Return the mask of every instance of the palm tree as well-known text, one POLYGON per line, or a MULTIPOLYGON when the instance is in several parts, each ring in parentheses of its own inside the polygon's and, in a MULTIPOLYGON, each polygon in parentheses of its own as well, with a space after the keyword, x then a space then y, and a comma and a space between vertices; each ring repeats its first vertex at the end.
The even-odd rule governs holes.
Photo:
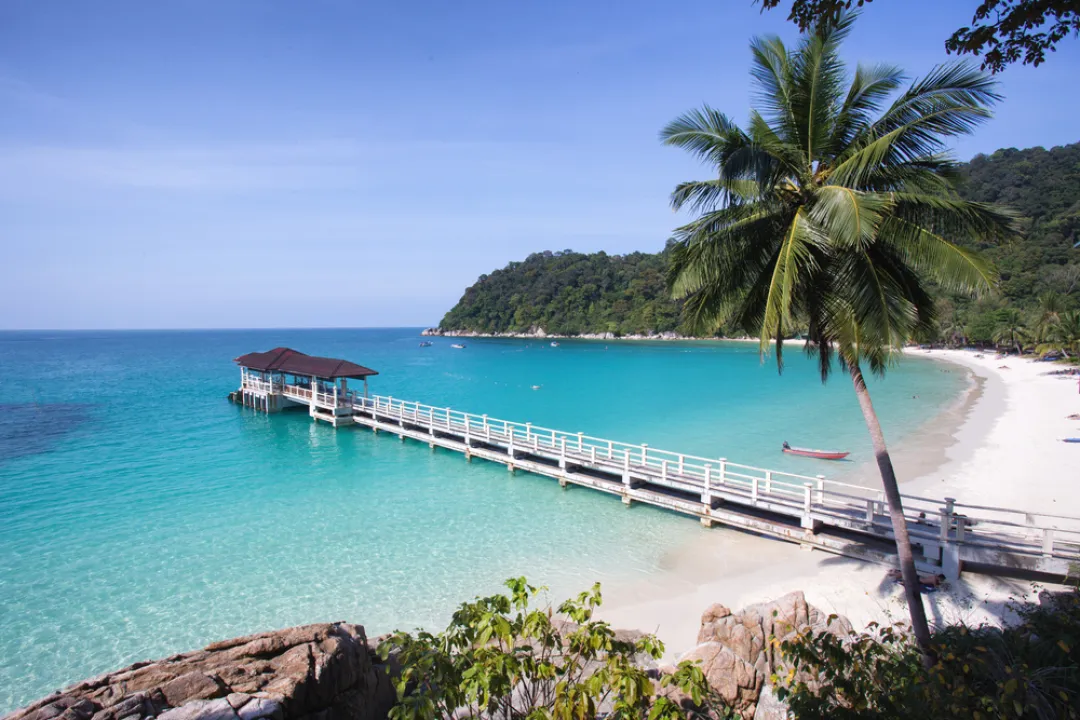
POLYGON ((993 337, 994 342, 1000 345, 1011 345, 1016 349, 1018 356, 1023 354, 1022 342, 1029 338, 1029 332, 1020 311, 1012 308, 1001 311, 993 337))
POLYGON ((1065 357, 1080 355, 1080 311, 1067 311, 1060 314, 1058 321, 1052 329, 1048 344, 1050 349, 1056 349, 1061 351, 1065 357))
POLYGON ((1036 326, 1036 339, 1042 343, 1048 340, 1054 335, 1054 327, 1060 320, 1061 313, 1065 310, 1064 300, 1060 294, 1049 290, 1039 297, 1039 314, 1036 326))
POLYGON ((1009 233, 1012 220, 993 206, 960 200, 952 185, 955 162, 944 150, 948 138, 967 133, 990 116, 989 107, 998 99, 992 79, 968 64, 940 66, 901 92, 881 110, 906 80, 899 69, 888 65, 860 66, 850 78, 837 53, 854 20, 850 14, 805 36, 790 50, 775 36, 751 41, 753 77, 761 110, 752 110, 746 130, 710 106, 680 116, 661 131, 662 142, 687 149, 714 169, 714 178, 678 184, 671 197, 674 209, 690 208, 699 217, 674 231, 669 279, 674 297, 684 298, 688 319, 701 330, 726 321, 759 337, 763 355, 775 339, 778 368, 783 368, 783 340, 799 325, 806 326, 805 349, 817 359, 823 383, 836 360, 850 376, 871 437, 889 508, 914 633, 927 661, 932 657, 929 632, 895 473, 862 370, 883 374, 906 340, 933 327, 936 312, 928 284, 936 281, 945 292, 974 293, 990 289, 994 276, 981 259, 952 240, 1009 233))

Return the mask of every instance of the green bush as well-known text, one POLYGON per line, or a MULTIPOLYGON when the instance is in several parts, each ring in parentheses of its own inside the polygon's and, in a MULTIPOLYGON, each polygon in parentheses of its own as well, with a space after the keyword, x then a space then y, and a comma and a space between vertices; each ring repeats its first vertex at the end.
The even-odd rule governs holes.
POLYGON ((715 718, 732 717, 710 690, 700 667, 684 662, 672 674, 665 674, 655 683, 640 660, 661 658, 664 646, 652 635, 621 640, 607 623, 594 620, 594 610, 602 603, 599 585, 558 606, 559 619, 549 607, 532 607, 538 590, 521 578, 506 581, 510 594, 488 596, 460 606, 447 629, 436 636, 426 632, 392 634, 379 648, 383 660, 393 659, 401 668, 395 679, 399 702, 390 713, 391 720, 435 720, 439 718, 496 718, 503 720, 589 720, 601 716, 623 720, 674 720, 706 713, 715 718), (686 698, 689 709, 667 695, 676 690, 686 698))
POLYGON ((933 633, 935 664, 925 667, 917 647, 901 628, 872 625, 869 631, 844 640, 827 632, 805 633, 781 644, 781 650, 792 668, 778 691, 798 720, 894 719, 933 720, 953 718, 1027 718, 1044 720, 1080 717, 1080 597, 1075 593, 1050 599, 1046 604, 1016 607, 1020 622, 1007 628, 948 626, 933 633))

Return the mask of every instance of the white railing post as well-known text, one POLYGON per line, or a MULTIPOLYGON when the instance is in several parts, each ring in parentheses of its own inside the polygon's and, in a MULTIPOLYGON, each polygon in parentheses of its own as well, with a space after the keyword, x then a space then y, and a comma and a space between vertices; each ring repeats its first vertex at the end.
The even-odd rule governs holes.
POLYGON ((491 435, 490 430, 490 426, 488 420, 488 415, 482 415, 483 425, 486 440, 490 441, 491 435))
POLYGON ((758 489, 759 479, 755 476, 752 480, 752 494, 751 499, 753 505, 756 505, 758 500, 758 489))
POLYGON ((766 470, 765 473, 765 491, 766 495, 771 494, 772 490, 772 471, 766 470))
POLYGON ((1045 557, 1050 557, 1053 555, 1054 545, 1054 528, 1046 528, 1043 530, 1042 545, 1042 555, 1045 557))
POLYGON ((560 446, 560 456, 559 465, 562 469, 566 467, 566 438, 562 436, 560 446))
POLYGON ((624 450, 623 467, 623 483, 626 489, 630 489, 631 485, 630 472, 630 455, 628 450, 624 450))
POLYGON ((721 487, 725 484, 726 474, 726 465, 727 463, 726 458, 719 458, 719 464, 718 483, 721 487))
POLYGON ((642 450, 642 465, 647 465, 647 457, 648 445, 643 443, 641 446, 642 450))
POLYGON ((532 439, 532 434, 531 429, 532 423, 526 423, 526 444, 530 443, 532 439))
POLYGON ((468 414, 464 415, 465 425, 465 431, 464 435, 465 443, 467 447, 471 447, 470 423, 470 419, 468 414))
MULTIPOLYGON (((508 455, 512 460, 515 456, 514 436, 512 432, 507 432, 508 444, 508 455)), ((509 430, 505 424, 504 425, 504 430, 509 430)))
POLYGON ((817 503, 820 505, 824 505, 824 491, 825 475, 817 475, 817 503))
POLYGON ((807 481, 804 485, 804 514, 808 519, 810 515, 812 507, 812 494, 814 487, 813 483, 807 481))
POLYGON ((707 463, 704 467, 704 480, 702 496, 702 503, 706 505, 706 507, 711 509, 712 505, 711 484, 711 477, 712 465, 707 463))
POLYGON ((577 435, 578 439, 578 451, 581 452, 583 451, 583 432, 578 431, 577 435))
POLYGON ((872 525, 874 521, 875 515, 875 501, 872 499, 867 499, 866 502, 866 522, 872 525))
POLYGON ((608 445, 608 450, 607 457, 610 459, 614 458, 613 457, 613 442, 609 440, 608 445))
POLYGON ((590 450, 590 460, 591 464, 596 465, 596 447, 591 445, 590 450))
POLYGON ((668 479, 668 462, 666 459, 661 461, 661 480, 666 483, 668 479))
POLYGON ((680 453, 678 463, 678 475, 684 475, 685 460, 685 456, 680 453))

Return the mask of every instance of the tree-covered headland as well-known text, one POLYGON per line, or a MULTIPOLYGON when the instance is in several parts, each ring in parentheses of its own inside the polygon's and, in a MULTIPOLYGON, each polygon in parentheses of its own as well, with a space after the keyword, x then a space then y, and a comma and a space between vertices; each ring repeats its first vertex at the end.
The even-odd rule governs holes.
MULTIPOLYGON (((926 340, 946 343, 1014 346, 1013 336, 1028 350, 1064 347, 1070 356, 1080 350, 1080 316, 1080 249, 1073 246, 1080 241, 1080 143, 1053 148, 1005 149, 974 158, 958 167, 958 192, 967 199, 1000 204, 1012 209, 1019 218, 1020 235, 1007 241, 984 241, 975 246, 992 264, 1000 277, 995 291, 975 302, 938 293, 940 319, 936 333, 926 340)), ((623 335, 675 332, 689 335, 680 304, 671 299, 666 285, 668 252, 623 255, 587 254, 566 250, 559 252, 539 252, 479 278, 440 323, 441 329, 487 333, 525 333, 539 328, 548 333, 568 335, 609 333, 623 335)), ((739 334, 732 328, 719 327, 716 334, 739 334)))

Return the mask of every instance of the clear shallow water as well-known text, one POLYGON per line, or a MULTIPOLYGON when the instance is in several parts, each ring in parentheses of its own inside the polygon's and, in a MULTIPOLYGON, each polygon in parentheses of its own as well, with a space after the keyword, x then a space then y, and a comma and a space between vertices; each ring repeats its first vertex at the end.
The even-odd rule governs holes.
MULTIPOLYGON (((610 497, 522 474, 511 477, 504 468, 370 432, 314 425, 305 414, 256 415, 225 402, 240 377, 232 357, 285 344, 306 352, 347 358, 380 370, 371 391, 593 435, 810 474, 840 470, 836 467, 780 454, 779 443, 852 449, 855 463, 870 458, 869 442, 849 382, 841 375, 822 387, 813 365, 792 347, 782 377, 749 343, 564 341, 559 348, 525 340, 468 340, 466 351, 450 350, 451 339, 434 338, 434 347, 419 349, 416 329, 171 332, 0 333, 0 713, 88 675, 235 635, 307 622, 348 619, 376 632, 417 625, 437 628, 458 603, 518 573, 551 586, 558 595, 602 581, 658 571, 664 553, 706 531, 684 518, 641 506, 628 510, 610 497)), ((905 361, 871 388, 890 441, 899 439, 956 396, 966 383, 961 373, 944 373, 936 362, 905 361)))

